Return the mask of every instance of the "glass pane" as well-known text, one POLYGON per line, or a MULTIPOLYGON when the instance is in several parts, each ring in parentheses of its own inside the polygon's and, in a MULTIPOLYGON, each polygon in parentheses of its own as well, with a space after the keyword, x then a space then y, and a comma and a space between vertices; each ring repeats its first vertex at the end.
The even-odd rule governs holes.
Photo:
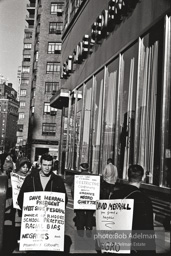
POLYGON ((93 123, 92 142, 92 172, 96 174, 100 173, 99 172, 99 167, 100 153, 101 135, 101 131, 102 113, 102 107, 103 97, 104 79, 104 72, 103 70, 97 74, 95 78, 95 82, 94 86, 95 86, 94 90, 94 94, 93 96, 94 100, 94 104, 93 123))
POLYGON ((75 154, 74 163, 76 164, 74 164, 77 170, 79 169, 79 155, 80 141, 81 137, 80 139, 81 131, 81 119, 82 113, 83 101, 82 97, 83 93, 83 87, 81 87, 80 89, 79 87, 78 96, 77 105, 76 120, 75 137, 75 154))
POLYGON ((142 39, 141 60, 141 67, 139 87, 138 96, 138 135, 137 133, 139 143, 137 143, 137 163, 144 167, 145 173, 144 182, 159 185, 159 177, 160 151, 160 126, 161 104, 161 86, 162 72, 158 72, 158 70, 162 70, 162 61, 163 57, 162 48, 163 36, 161 24, 158 24, 153 30, 142 39))
MULTIPOLYGON (((163 93, 162 106, 164 115, 162 118, 162 123, 164 126, 164 128, 162 124, 162 129, 164 130, 164 135, 160 137, 162 137, 162 148, 160 157, 164 159, 161 161, 160 168, 161 172, 160 183, 159 185, 162 185, 166 187, 170 187, 171 189, 171 47, 166 47, 165 49, 165 53, 162 55, 165 55, 165 61, 164 78, 165 76, 163 87, 163 93)), ((171 46, 171 16, 169 17, 166 16, 165 31, 165 45, 171 46)), ((154 173, 154 177, 155 181, 156 173, 154 173)))
POLYGON ((104 149, 102 153, 103 154, 102 163, 102 168, 103 170, 107 162, 107 159, 110 158, 114 159, 115 150, 114 147, 115 133, 116 117, 117 95, 118 75, 118 59, 117 59, 108 66, 106 72, 107 72, 106 76, 105 89, 105 102, 104 123, 104 134, 103 149, 104 149))
POLYGON ((137 81, 137 76, 138 54, 138 42, 130 48, 125 52, 123 53, 122 58, 122 69, 121 82, 119 92, 120 111, 119 116, 119 126, 118 128, 120 132, 119 138, 118 161, 118 173, 120 178, 127 179, 127 172, 129 164, 133 164, 134 154, 133 156, 134 150, 134 131, 135 109, 135 96, 137 81))
POLYGON ((71 110, 70 115, 69 126, 69 130, 68 147, 68 165, 69 169, 73 169, 73 160, 74 144, 74 117, 75 101, 74 94, 71 100, 71 110))
POLYGON ((89 146, 90 128, 91 110, 92 88, 92 78, 91 80, 87 82, 85 89, 85 96, 84 94, 85 100, 84 117, 83 134, 83 140, 82 149, 81 162, 88 162, 89 156, 89 146))

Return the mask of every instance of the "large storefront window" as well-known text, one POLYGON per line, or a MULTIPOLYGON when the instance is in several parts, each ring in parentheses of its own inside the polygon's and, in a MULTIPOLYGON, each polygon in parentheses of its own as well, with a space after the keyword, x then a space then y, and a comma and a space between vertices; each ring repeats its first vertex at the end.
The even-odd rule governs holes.
POLYGON ((120 108, 119 117, 119 127, 120 133, 119 137, 118 160, 118 169, 119 177, 125 179, 127 178, 127 172, 129 165, 133 163, 134 155, 134 139, 135 107, 136 105, 135 98, 137 82, 137 77, 138 55, 138 42, 130 48, 124 52, 121 58, 120 68, 121 70, 119 90, 119 110, 120 108))
POLYGON ((159 186, 171 187, 171 126, 171 74, 171 18, 167 16, 165 26, 163 21, 161 21, 133 43, 112 60, 110 60, 110 64, 104 67, 80 88, 73 92, 70 101, 69 112, 70 110, 68 125, 69 125, 68 140, 68 168, 78 170, 80 162, 89 162, 91 171, 95 174, 99 174, 106 164, 108 158, 112 158, 118 169, 119 178, 127 179, 127 172, 130 164, 139 164, 143 167, 145 172, 143 182, 159 186))
POLYGON ((141 40, 140 45, 141 52, 140 59, 140 67, 139 85, 137 93, 138 104, 137 113, 137 120, 136 124, 137 130, 137 142, 136 155, 137 163, 144 167, 145 173, 144 182, 149 183, 159 184, 159 177, 160 151, 160 132, 161 104, 161 97, 162 59, 162 49, 163 49, 162 45, 163 39, 162 28, 161 24, 157 24, 159 25, 152 30, 141 40))
POLYGON ((102 105, 103 101, 104 81, 104 72, 103 70, 97 74, 94 79, 95 79, 94 84, 94 91, 93 98, 94 102, 93 110, 93 114, 92 141, 92 172, 96 174, 100 173, 99 172, 100 154, 101 137, 101 133, 102 113, 102 105))
POLYGON ((116 116, 117 97, 118 79, 118 73, 119 63, 118 59, 117 59, 107 66, 106 71, 105 92, 104 113, 104 127, 103 144, 103 148, 102 155, 103 153, 102 162, 102 168, 103 170, 107 162, 107 159, 110 158, 114 159, 115 151, 115 136, 116 116))
POLYGON ((93 80, 91 79, 86 83, 85 88, 84 98, 85 102, 83 118, 84 118, 83 127, 83 135, 81 151, 81 162, 89 162, 89 156, 90 138, 90 133, 91 115, 92 109, 91 111, 92 103, 92 86, 93 80))

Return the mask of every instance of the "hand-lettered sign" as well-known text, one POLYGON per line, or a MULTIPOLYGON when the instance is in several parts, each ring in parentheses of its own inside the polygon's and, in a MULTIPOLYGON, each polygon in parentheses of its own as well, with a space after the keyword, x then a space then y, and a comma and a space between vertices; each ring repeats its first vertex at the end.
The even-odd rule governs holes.
POLYGON ((97 240, 102 252, 125 253, 130 253, 131 243, 131 236, 133 216, 134 199, 117 199, 115 200, 100 200, 96 202, 96 228, 97 232, 96 236, 97 240))
POLYGON ((64 251, 64 238, 65 216, 65 194, 56 192, 28 192, 24 194, 24 200, 22 217, 22 221, 20 239, 20 250, 31 251, 31 250, 56 251, 64 251))
POLYGON ((100 176, 90 175, 75 175, 74 184, 74 209, 80 209, 95 210, 96 208, 96 200, 99 200, 100 192, 100 176))

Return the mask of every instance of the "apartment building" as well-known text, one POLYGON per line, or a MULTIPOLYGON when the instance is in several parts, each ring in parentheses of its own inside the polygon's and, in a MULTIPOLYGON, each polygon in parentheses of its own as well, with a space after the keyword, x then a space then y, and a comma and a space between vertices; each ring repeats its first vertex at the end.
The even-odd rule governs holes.
POLYGON ((50 107, 50 99, 61 86, 60 77, 61 53, 61 36, 63 28, 63 13, 64 1, 54 0, 56 1, 46 0, 29 0, 27 7, 28 14, 26 17, 27 26, 24 31, 23 51, 23 55, 21 75, 20 94, 19 99, 20 103, 17 136, 17 145, 21 146, 26 150, 26 154, 30 156, 32 161, 45 152, 49 152, 58 158, 58 152, 60 133, 61 115, 61 111, 50 107))
POLYGON ((8 151, 10 148, 15 147, 17 139, 16 136, 17 127, 18 113, 19 103, 17 100, 17 94, 16 90, 12 88, 12 84, 10 83, 6 84, 5 82, 1 84, 0 85, 0 150, 1 152, 8 151))

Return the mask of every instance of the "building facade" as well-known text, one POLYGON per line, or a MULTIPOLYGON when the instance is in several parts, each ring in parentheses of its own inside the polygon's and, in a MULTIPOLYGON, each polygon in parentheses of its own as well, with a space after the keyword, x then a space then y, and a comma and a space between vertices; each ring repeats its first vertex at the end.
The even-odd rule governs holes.
POLYGON ((113 1, 94 0, 82 2, 75 15, 66 26, 63 34, 62 55, 62 90, 52 97, 50 106, 63 110, 63 132, 66 136, 61 137, 61 154, 60 162, 65 161, 65 170, 77 171, 81 162, 89 162, 92 173, 101 174, 108 157, 112 158, 118 169, 120 180, 127 180, 127 174, 128 166, 134 163, 142 165, 145 171, 143 184, 145 188, 170 193, 171 167, 171 112, 170 91, 171 81, 170 77, 171 67, 171 1, 140 0, 142 1, 133 0, 113 1))
POLYGON ((18 115, 19 103, 17 100, 17 92, 12 88, 12 84, 10 83, 6 84, 5 82, 1 84, 0 85, 0 151, 2 152, 6 151, 6 152, 11 148, 15 147, 17 139, 16 135, 18 115))
POLYGON ((23 54, 20 90, 20 102, 18 126, 17 139, 17 143, 26 150, 26 154, 30 157, 32 161, 45 152, 49 152, 58 158, 58 148, 60 133, 61 115, 61 111, 50 107, 50 99, 55 92, 61 87, 60 76, 61 48, 61 36, 63 28, 63 13, 64 1, 30 0, 27 6, 28 15, 26 16, 27 26, 24 31, 23 54))

